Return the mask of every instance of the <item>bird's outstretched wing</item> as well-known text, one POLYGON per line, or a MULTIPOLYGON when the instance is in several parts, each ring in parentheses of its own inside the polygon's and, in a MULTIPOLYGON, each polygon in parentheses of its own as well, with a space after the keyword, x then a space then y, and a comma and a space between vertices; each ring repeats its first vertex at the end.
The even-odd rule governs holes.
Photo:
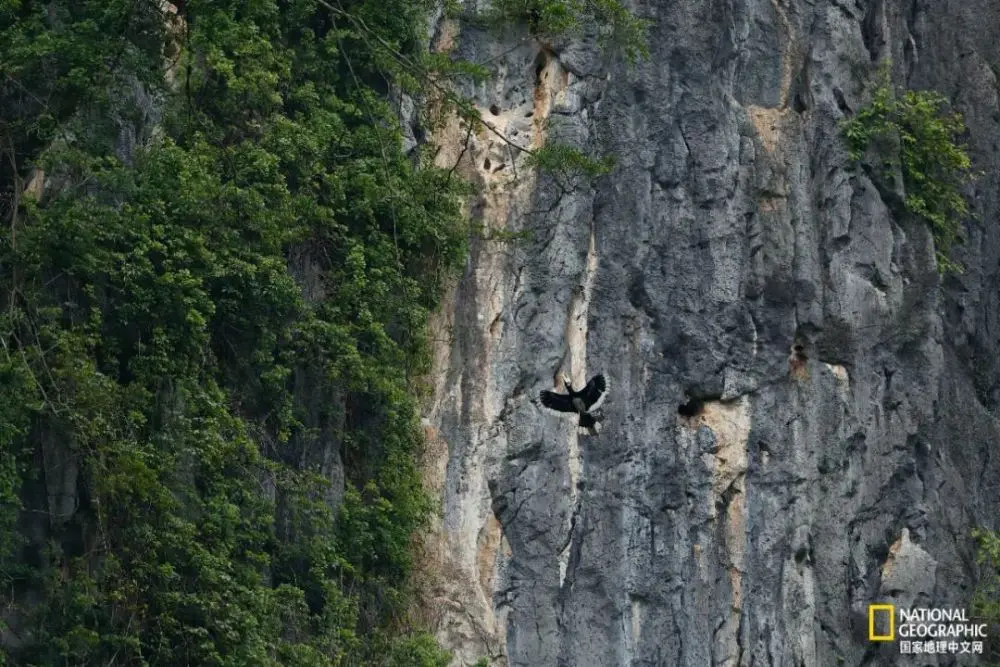
POLYGON ((588 412, 599 408, 603 402, 607 394, 607 382, 603 374, 599 374, 591 379, 579 394, 583 399, 588 412))
POLYGON ((540 400, 542 405, 552 410, 563 412, 576 412, 571 399, 568 395, 564 395, 549 391, 540 391, 540 400))

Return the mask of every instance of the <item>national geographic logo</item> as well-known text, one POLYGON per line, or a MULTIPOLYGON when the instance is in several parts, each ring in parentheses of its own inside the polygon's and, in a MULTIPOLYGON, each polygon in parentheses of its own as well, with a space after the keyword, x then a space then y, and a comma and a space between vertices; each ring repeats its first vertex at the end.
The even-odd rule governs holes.
POLYGON ((873 604, 869 606, 868 616, 869 640, 874 642, 891 641, 895 641, 895 620, 894 605, 890 604, 873 604), (887 620, 888 631, 883 634, 876 633, 876 616, 881 613, 887 620))
POLYGON ((870 604, 868 610, 868 639, 873 642, 891 642, 899 639, 900 653, 951 654, 983 654, 983 641, 987 636, 988 624, 970 622, 965 609, 926 608, 897 609, 891 604, 870 604))

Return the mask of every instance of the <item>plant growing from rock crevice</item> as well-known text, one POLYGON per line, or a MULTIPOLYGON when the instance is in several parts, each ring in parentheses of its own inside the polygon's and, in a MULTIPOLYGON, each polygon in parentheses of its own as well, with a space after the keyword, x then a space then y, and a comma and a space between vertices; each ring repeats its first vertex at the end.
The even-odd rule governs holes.
MULTIPOLYGON (((972 600, 971 611, 977 617, 991 624, 993 628, 1000 626, 1000 533, 983 529, 975 529, 972 534, 977 543, 976 561, 980 568, 980 578, 972 600)), ((1000 644, 991 632, 987 645, 986 657, 991 665, 1000 665, 1000 644)))
POLYGON ((927 223, 933 235, 938 268, 942 272, 961 272, 961 267, 949 258, 952 246, 964 239, 962 221, 970 212, 961 188, 972 179, 971 160, 960 138, 967 130, 960 113, 946 111, 949 102, 938 92, 909 90, 898 92, 892 85, 888 66, 883 66, 879 75, 879 84, 870 103, 841 125, 848 146, 850 158, 855 161, 878 162, 883 170, 875 173, 891 186, 897 186, 895 173, 901 174, 904 208, 927 223))

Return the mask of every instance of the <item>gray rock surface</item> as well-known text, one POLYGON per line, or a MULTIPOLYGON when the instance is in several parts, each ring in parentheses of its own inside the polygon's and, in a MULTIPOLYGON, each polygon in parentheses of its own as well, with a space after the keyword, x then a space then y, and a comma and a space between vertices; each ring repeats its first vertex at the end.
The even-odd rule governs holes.
POLYGON ((482 133, 462 152, 464 133, 454 126, 437 135, 443 154, 485 188, 472 210, 489 227, 530 233, 517 244, 477 240, 467 268, 439 322, 435 397, 427 412, 429 484, 441 496, 441 520, 425 541, 438 634, 456 653, 455 663, 542 667, 956 664, 947 657, 910 660, 867 640, 867 604, 874 602, 966 607, 974 584, 972 526, 998 527, 1000 363, 1000 235, 997 231, 1000 125, 996 66, 1000 61, 1000 6, 993 0, 644 0, 633 7, 651 21, 652 58, 631 68, 602 56, 587 39, 545 48, 521 34, 498 38, 469 26, 439 25, 438 46, 494 68, 495 80, 474 91, 486 119, 527 147, 557 139, 619 158, 614 173, 593 183, 566 183, 519 168, 524 159, 494 135, 482 133), (967 223, 968 242, 955 253, 966 274, 941 280, 935 270, 930 234, 922 224, 897 215, 874 184, 848 161, 837 123, 865 103, 877 60, 891 56, 897 83, 942 91, 965 115, 979 180, 969 191, 977 220, 967 223), (612 388, 600 437, 577 436, 571 422, 540 410, 534 398, 564 371, 580 382, 597 371, 607 374, 612 388), (677 413, 687 394, 706 400, 701 416, 686 418, 677 413))

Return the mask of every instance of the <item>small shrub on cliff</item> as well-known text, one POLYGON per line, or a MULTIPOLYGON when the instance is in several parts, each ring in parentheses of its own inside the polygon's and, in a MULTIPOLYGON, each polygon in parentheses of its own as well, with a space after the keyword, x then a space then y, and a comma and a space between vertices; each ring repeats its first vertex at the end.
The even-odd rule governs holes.
POLYGON ((963 239, 962 220, 968 213, 968 206, 960 188, 972 178, 971 161, 959 138, 967 129, 960 113, 946 113, 948 101, 937 92, 908 90, 899 95, 892 85, 888 68, 884 66, 880 73, 880 82, 871 102, 843 124, 842 129, 852 160, 861 161, 871 147, 886 169, 891 180, 891 171, 898 167, 902 174, 906 209, 926 221, 933 234, 939 270, 959 272, 961 268, 949 259, 951 247, 963 239))
MULTIPOLYGON (((978 544, 977 561, 981 569, 980 580, 973 598, 972 613, 990 624, 994 628, 1000 625, 1000 533, 981 529, 972 532, 978 544)), ((991 634, 991 639, 987 643, 987 657, 992 665, 1000 665, 1000 642, 991 634)))

